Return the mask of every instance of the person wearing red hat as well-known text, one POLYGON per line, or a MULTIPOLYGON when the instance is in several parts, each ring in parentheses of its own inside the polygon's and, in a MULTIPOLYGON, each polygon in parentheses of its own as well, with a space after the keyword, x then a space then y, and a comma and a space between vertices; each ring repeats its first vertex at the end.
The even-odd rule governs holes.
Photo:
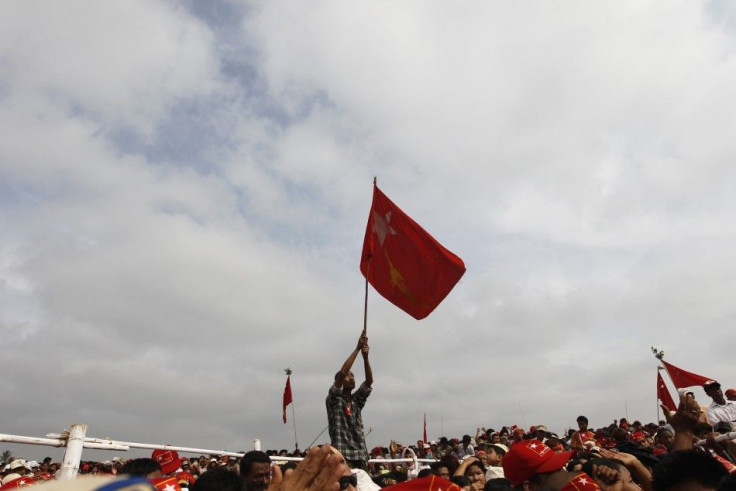
POLYGON ((11 489, 30 486, 37 484, 33 478, 29 476, 22 476, 17 473, 12 473, 5 476, 2 480, 2 486, 0 486, 1 490, 11 489))
POLYGON ((505 478, 515 487, 522 486, 526 489, 541 488, 552 475, 562 471, 570 476, 564 476, 571 478, 575 475, 562 470, 566 464, 575 453, 575 451, 555 452, 539 440, 533 439, 519 442, 511 446, 502 461, 505 478))

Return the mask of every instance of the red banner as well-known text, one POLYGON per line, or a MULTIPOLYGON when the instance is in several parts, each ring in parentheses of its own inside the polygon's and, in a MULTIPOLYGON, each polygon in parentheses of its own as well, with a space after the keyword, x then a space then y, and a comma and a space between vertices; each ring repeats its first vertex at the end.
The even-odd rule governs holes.
POLYGON ((449 293, 465 272, 465 266, 462 260, 444 247, 389 199, 374 185, 373 200, 366 229, 360 267, 362 273, 379 294, 416 319, 422 319, 429 315, 449 293))

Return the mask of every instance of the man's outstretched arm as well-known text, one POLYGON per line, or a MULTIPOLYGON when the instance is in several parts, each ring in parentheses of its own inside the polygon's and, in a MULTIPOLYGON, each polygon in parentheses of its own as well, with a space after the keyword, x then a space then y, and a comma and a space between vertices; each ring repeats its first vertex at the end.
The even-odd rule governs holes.
POLYGON ((371 367, 368 356, 369 352, 369 347, 367 337, 362 337, 361 340, 365 340, 363 344, 361 349, 361 353, 363 357, 364 363, 365 376, 366 380, 365 381, 366 386, 370 388, 373 382, 373 376, 371 367))

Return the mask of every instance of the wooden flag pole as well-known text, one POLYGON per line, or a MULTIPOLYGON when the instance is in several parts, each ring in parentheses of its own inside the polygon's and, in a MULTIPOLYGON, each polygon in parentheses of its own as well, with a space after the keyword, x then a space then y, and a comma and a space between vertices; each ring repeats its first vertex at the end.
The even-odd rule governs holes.
MULTIPOLYGON (((367 336, 367 313, 369 282, 368 280, 370 271, 370 264, 371 256, 368 256, 366 260, 365 290, 364 303, 364 323, 362 332, 362 336, 367 336)), ((374 183, 374 189, 377 184, 377 179, 374 175, 373 185, 374 183)))
POLYGON ((363 327, 362 336, 367 336, 367 316, 368 294, 368 284, 369 284, 368 280, 370 268, 370 255, 367 259, 366 266, 365 292, 364 303, 364 323, 363 327))

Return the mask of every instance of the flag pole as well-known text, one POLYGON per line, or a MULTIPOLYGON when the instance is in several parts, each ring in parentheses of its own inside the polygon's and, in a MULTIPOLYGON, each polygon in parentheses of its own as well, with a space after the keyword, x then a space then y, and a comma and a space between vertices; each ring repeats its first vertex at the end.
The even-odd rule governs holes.
POLYGON ((292 407, 293 427, 294 431, 295 441, 295 450, 299 448, 297 437, 296 422, 294 405, 293 401, 291 405, 292 407))
MULTIPOLYGON (((651 351, 652 351, 656 359, 657 359, 661 362, 663 361, 664 355, 664 351, 658 351, 655 347, 651 347, 651 351)), ((677 387, 672 377, 667 369, 664 365, 659 365, 657 370, 663 370, 667 373, 668 377, 673 385, 677 392, 677 387)))
MULTIPOLYGON (((363 327, 362 336, 367 336, 367 317, 368 295, 368 287, 369 281, 368 281, 370 269, 370 264, 371 254, 366 259, 366 267, 365 284, 364 307, 364 323, 363 327)), ((374 189, 377 184, 377 179, 374 175, 373 185, 374 183, 374 189)))
POLYGON ((363 327, 362 336, 367 336, 367 317, 368 295, 368 281, 370 266, 370 256, 368 256, 366 263, 366 273, 365 286, 364 309, 364 323, 363 327))
MULTIPOLYGON (((292 396, 291 408, 292 406, 292 419, 294 432, 295 442, 295 450, 298 449, 298 442, 297 438, 296 421, 294 405, 295 406, 292 396)), ((290 368, 286 370, 289 377, 293 372, 290 368)))

